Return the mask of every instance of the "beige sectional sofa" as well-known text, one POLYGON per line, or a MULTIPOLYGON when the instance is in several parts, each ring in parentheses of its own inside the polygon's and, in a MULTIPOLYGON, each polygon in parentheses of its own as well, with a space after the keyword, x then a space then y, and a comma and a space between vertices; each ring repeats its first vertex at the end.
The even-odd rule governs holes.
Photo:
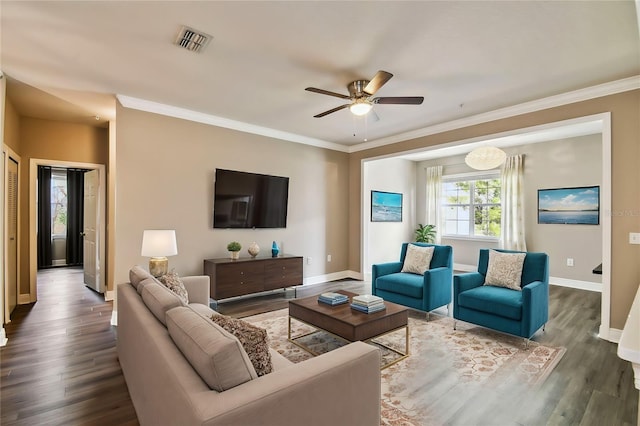
POLYGON ((130 272, 131 283, 120 284, 117 289, 118 310, 117 351, 127 385, 139 420, 142 425, 326 425, 331 424, 380 425, 380 355, 376 348, 361 342, 355 342, 334 351, 294 364, 270 348, 273 372, 258 377, 237 339, 209 319, 215 312, 208 307, 209 293, 209 277, 183 277, 189 296, 189 304, 183 302, 140 267, 134 267, 130 272))

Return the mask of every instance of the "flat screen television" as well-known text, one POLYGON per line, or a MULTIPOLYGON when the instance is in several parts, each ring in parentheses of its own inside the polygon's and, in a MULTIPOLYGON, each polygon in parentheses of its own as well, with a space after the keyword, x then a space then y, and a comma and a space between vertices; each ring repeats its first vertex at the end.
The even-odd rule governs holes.
POLYGON ((289 178, 276 176, 221 169, 215 169, 213 228, 286 228, 289 178))

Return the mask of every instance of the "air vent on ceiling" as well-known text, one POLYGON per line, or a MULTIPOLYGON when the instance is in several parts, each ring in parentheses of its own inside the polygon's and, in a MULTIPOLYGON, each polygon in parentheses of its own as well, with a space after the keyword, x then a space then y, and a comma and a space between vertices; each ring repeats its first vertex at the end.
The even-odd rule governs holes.
POLYGON ((206 46, 212 37, 209 35, 204 33, 185 26, 181 26, 178 36, 175 43, 178 46, 194 52, 201 52, 206 46))

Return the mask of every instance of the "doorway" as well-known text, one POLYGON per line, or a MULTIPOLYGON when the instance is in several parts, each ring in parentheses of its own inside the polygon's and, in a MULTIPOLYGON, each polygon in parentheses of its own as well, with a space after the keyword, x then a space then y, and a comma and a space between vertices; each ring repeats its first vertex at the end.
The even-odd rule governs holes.
MULTIPOLYGON (((579 130, 583 129, 586 134, 599 134, 602 140, 602 174, 600 200, 600 208, 602 212, 611 212, 611 117, 610 113, 606 112, 527 128, 510 131, 499 134, 483 136, 450 144, 446 147, 430 147, 421 151, 428 151, 447 150, 447 155, 451 154, 451 148, 464 146, 468 149, 471 144, 491 139, 494 143, 500 138, 506 139, 538 132, 552 132, 557 129, 564 129, 563 137, 580 135, 579 130)), ((617 342, 619 335, 616 331, 610 328, 611 306, 611 248, 612 232, 611 214, 602 214, 601 218, 602 236, 602 276, 601 321, 598 334, 601 339, 617 342)), ((362 209, 361 213, 363 228, 361 239, 361 267, 364 272, 371 258, 368 247, 370 239, 366 207, 368 202, 366 193, 367 183, 365 172, 365 163, 381 158, 366 158, 361 160, 362 174, 362 209)), ((415 154, 415 151, 390 155, 386 158, 407 158, 408 155, 415 154)))
POLYGON ((41 164, 38 168, 37 191, 37 227, 38 249, 37 258, 38 270, 62 266, 83 266, 84 206, 84 179, 87 169, 54 167, 41 164))
POLYGON ((38 236, 40 228, 48 224, 53 225, 51 237, 44 240, 44 248, 49 247, 53 254, 54 249, 59 250, 58 257, 64 256, 56 262, 59 266, 82 265, 83 269, 90 267, 91 271, 85 271, 85 276, 92 278, 84 284, 99 293, 105 293, 106 289, 105 269, 106 213, 106 180, 105 165, 100 164, 71 162, 41 159, 31 159, 29 179, 29 227, 30 255, 29 268, 30 300, 34 303, 37 299, 37 270, 42 269, 38 236), (43 178, 39 173, 48 168, 52 171, 52 180, 60 178, 58 184, 62 187, 63 175, 66 175, 67 199, 67 210, 57 217, 67 225, 67 232, 62 232, 60 224, 50 221, 40 223, 39 206, 46 207, 46 202, 40 204, 39 200, 49 201, 49 206, 46 210, 55 214, 57 206, 51 206, 52 201, 42 197, 38 190, 43 188, 38 183, 43 178), (91 241, 86 245, 87 226, 90 226, 91 241), (69 227, 72 233, 64 242, 64 250, 60 247, 65 235, 69 235, 69 227), (86 193, 87 179, 91 182, 89 198, 86 193), (88 221, 84 218, 88 211, 95 215, 88 221), (70 174, 76 174, 82 178, 70 178, 70 174), (87 200, 94 205, 87 209, 87 200), (78 199, 70 200, 72 192, 78 199), (74 189, 69 191, 71 185, 74 189))

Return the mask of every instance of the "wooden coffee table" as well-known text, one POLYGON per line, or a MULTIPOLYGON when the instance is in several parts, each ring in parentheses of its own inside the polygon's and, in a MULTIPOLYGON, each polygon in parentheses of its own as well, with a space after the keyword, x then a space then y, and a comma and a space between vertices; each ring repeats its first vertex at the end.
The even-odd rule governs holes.
MULTIPOLYGON (((318 301, 318 295, 289 301, 288 340, 310 353, 314 355, 319 355, 299 342, 301 338, 320 331, 324 331, 350 342, 359 341, 371 343, 371 340, 396 330, 405 329, 405 348, 403 352, 375 341, 375 345, 383 346, 400 356, 380 368, 384 369, 404 359, 409 356, 409 340, 408 309, 400 305, 385 301, 386 309, 372 314, 368 314, 352 309, 349 303, 333 306, 318 301), (291 324, 292 318, 317 329, 312 332, 296 336, 291 335, 291 324)), ((350 299, 358 294, 340 290, 336 293, 346 294, 350 299)))

